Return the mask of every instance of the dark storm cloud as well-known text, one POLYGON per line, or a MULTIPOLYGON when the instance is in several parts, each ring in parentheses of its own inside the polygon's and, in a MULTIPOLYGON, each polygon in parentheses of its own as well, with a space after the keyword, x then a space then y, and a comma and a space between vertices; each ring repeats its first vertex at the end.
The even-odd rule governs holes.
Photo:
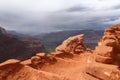
MULTIPOLYGON (((55 28, 64 30, 79 29, 98 29, 96 30, 100 29, 104 29, 109 26, 114 24, 112 23, 114 22, 111 22, 117 20, 120 15, 118 12, 120 12, 120 11, 102 11, 94 12, 94 10, 90 11, 84 11, 84 13, 79 12, 77 13, 66 12, 62 13, 57 13, 57 15, 52 15, 52 20, 55 21, 54 26, 55 28), (110 23, 105 23, 108 22, 110 23)), ((117 25, 117 22, 116 23, 117 25)))
POLYGON ((79 6, 74 6, 69 8, 65 10, 69 12, 77 12, 82 11, 80 12, 84 11, 87 11, 91 9, 89 7, 79 6))

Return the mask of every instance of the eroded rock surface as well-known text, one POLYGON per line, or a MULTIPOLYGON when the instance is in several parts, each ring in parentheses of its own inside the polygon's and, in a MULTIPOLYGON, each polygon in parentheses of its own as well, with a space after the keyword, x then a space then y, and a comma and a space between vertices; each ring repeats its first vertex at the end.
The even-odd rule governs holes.
POLYGON ((110 65, 112 66, 104 64, 100 64, 96 63, 95 65, 87 66, 86 71, 87 74, 91 74, 90 75, 95 77, 101 80, 120 80, 120 71, 119 71, 117 66, 110 65))
POLYGON ((35 68, 40 68, 47 63, 48 64, 53 64, 57 61, 56 60, 53 56, 47 56, 46 53, 38 53, 38 55, 37 53, 35 57, 34 55, 31 59, 31 66, 35 68))
POLYGON ((56 51, 59 51, 65 53, 73 53, 77 54, 82 53, 85 51, 85 48, 83 44, 83 40, 84 34, 79 35, 75 36, 69 38, 64 41, 63 42, 61 45, 56 48, 56 51))
POLYGON ((95 50, 95 55, 96 53, 99 57, 100 58, 96 58, 96 61, 105 63, 109 63, 118 62, 118 58, 120 58, 118 55, 120 55, 120 24, 113 26, 105 30, 104 35, 103 36, 98 44, 98 45, 95 50), (98 59, 101 58, 101 61, 98 59))

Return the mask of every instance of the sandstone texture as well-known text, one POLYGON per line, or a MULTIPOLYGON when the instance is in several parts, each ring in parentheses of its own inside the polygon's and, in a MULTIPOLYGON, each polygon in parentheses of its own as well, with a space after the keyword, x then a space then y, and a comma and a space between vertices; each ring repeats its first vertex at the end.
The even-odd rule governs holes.
POLYGON ((98 57, 96 59, 96 61, 104 63, 119 63, 119 60, 118 60, 120 57, 119 58, 120 52, 120 24, 113 26, 105 30, 104 34, 99 43, 98 44, 98 45, 95 50, 96 51, 94 51, 96 55, 98 55, 98 57), (101 61, 100 59, 101 57, 101 61))
POLYGON ((78 54, 84 52, 85 48, 83 44, 83 40, 84 34, 82 34, 80 35, 74 36, 67 39, 59 46, 56 48, 56 51, 59 51, 65 53, 73 53, 78 54))

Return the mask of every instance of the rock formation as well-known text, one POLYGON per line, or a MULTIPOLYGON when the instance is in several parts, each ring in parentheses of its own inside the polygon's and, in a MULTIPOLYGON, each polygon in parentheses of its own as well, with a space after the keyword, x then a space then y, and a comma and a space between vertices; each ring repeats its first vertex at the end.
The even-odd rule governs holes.
POLYGON ((24 38, 26 39, 19 38, 16 36, 9 34, 7 34, 7 31, 1 27, 0 28, 0 62, 2 62, 8 59, 12 58, 21 59, 19 60, 24 60, 29 58, 35 54, 35 53, 39 52, 43 52, 44 47, 43 46, 40 41, 30 38, 24 38))
POLYGON ((83 40, 84 34, 80 34, 82 35, 76 35, 78 36, 71 37, 64 41, 61 45, 56 48, 56 51, 59 51, 65 53, 73 53, 77 54, 82 53, 84 52, 85 48, 83 44, 83 40))
POLYGON ((113 26, 105 30, 104 34, 102 38, 98 44, 98 45, 95 50, 95 54, 97 55, 96 61, 106 63, 112 63, 117 61, 117 63, 119 58, 120 58, 119 54, 120 56, 120 25, 119 24, 114 26, 113 26))
POLYGON ((101 80, 120 80, 120 73, 119 69, 120 59, 120 38, 119 40, 120 34, 119 34, 120 32, 120 24, 113 26, 105 30, 104 34, 93 53, 95 56, 95 61, 100 63, 94 63, 95 64, 94 66, 92 62, 91 64, 87 66, 86 71, 87 73, 100 79, 101 80), (107 64, 111 64, 112 65, 107 65, 107 64), (99 64, 101 63, 105 63, 103 64, 99 64))
POLYGON ((44 53, 38 53, 38 55, 37 53, 35 57, 34 55, 31 59, 31 66, 35 68, 41 68, 43 64, 44 66, 46 63, 51 64, 52 64, 56 62, 56 59, 52 56, 48 56, 44 53))
POLYGON ((30 59, 28 60, 22 61, 11 59, 13 60, 9 60, 0 64, 0 80, 120 80, 119 60, 120 48, 120 40, 119 36, 120 30, 120 25, 116 25, 114 26, 109 28, 105 30, 104 34, 95 50, 91 51, 88 51, 84 45, 83 42, 83 34, 71 37, 65 40, 61 45, 56 48, 56 51, 49 54, 48 55, 44 53, 38 53, 30 59), (110 64, 107 63, 112 63, 110 64))

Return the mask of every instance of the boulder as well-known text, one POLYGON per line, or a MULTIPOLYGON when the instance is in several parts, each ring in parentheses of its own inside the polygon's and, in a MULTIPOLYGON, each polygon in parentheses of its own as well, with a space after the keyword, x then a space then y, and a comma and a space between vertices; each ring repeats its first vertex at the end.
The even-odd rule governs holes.
POLYGON ((39 56, 33 56, 31 59, 31 61, 32 65, 36 66, 41 63, 44 63, 39 56))
POLYGON ((47 53, 37 53, 36 55, 31 58, 31 63, 32 67, 37 68, 41 68, 43 65, 49 63, 47 64, 52 64, 56 62, 56 61, 55 57, 50 55, 51 56, 47 55, 45 54, 47 53))

